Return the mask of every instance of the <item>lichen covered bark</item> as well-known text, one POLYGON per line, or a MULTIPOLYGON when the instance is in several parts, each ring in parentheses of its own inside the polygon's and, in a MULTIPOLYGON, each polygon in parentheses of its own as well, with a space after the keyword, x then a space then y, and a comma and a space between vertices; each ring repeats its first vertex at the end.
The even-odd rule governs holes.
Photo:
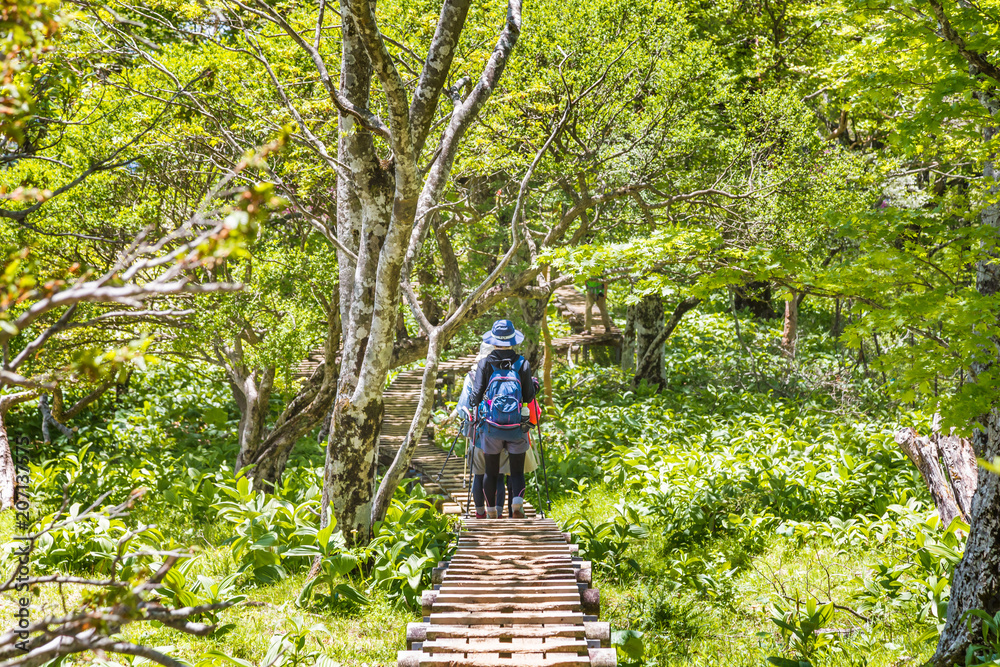
POLYGON ((664 362, 662 350, 662 339, 661 334, 665 326, 665 318, 662 300, 658 295, 650 295, 642 298, 635 307, 635 347, 637 363, 636 372, 634 379, 635 385, 645 379, 649 385, 662 385, 664 381, 664 362), (653 350, 651 362, 642 369, 642 360, 651 354, 650 348, 656 345, 656 340, 660 341, 659 350, 653 350))
POLYGON ((275 367, 250 370, 238 367, 228 369, 231 388, 240 413, 240 420, 238 428, 238 451, 234 469, 238 472, 253 460, 261 445, 265 430, 270 398, 275 378, 275 367))
POLYGON ((350 544, 365 544, 370 536, 370 518, 375 489, 374 485, 377 459, 377 447, 384 411, 384 404, 380 393, 361 403, 353 403, 349 400, 339 401, 334 410, 334 425, 328 443, 324 480, 322 522, 326 526, 333 517, 338 528, 342 531, 350 544))

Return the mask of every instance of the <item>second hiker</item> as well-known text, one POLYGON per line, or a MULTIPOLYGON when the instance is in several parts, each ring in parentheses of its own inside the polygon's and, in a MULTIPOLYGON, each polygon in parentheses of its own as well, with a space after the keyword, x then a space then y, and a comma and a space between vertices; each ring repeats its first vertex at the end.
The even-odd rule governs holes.
POLYGON ((524 464, 529 445, 527 430, 529 415, 528 405, 535 397, 535 388, 527 360, 515 351, 513 347, 523 342, 524 334, 516 330, 511 320, 497 320, 491 330, 483 335, 483 342, 495 346, 494 350, 476 365, 470 404, 478 407, 476 446, 482 448, 485 460, 484 492, 488 518, 494 518, 498 515, 495 503, 500 467, 500 454, 506 449, 510 465, 511 514, 516 518, 524 518, 523 501, 525 490, 524 464))

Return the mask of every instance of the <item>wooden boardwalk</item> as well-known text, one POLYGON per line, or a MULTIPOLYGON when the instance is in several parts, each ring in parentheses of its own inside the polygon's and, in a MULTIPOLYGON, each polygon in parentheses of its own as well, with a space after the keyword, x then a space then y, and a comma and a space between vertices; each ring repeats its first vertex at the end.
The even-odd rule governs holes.
POLYGON ((433 573, 434 589, 422 593, 423 622, 407 625, 407 650, 398 652, 398 667, 596 666, 609 667, 617 664, 615 649, 610 647, 610 625, 598 621, 600 602, 598 590, 590 588, 591 566, 575 556, 576 547, 551 519, 495 520, 465 520, 452 560, 440 563, 433 573))
MULTIPOLYGON (((410 464, 428 487, 448 498, 442 510, 465 517, 452 560, 439 563, 433 574, 434 589, 422 593, 423 623, 411 623, 407 629, 407 650, 398 654, 399 667, 456 667, 611 666, 617 664, 615 649, 610 647, 610 627, 599 621, 600 595, 591 586, 591 564, 580 559, 568 533, 562 533, 553 520, 541 517, 531 503, 525 502, 526 519, 469 519, 467 504, 469 475, 464 477, 464 458, 453 456, 445 465, 446 453, 426 436, 417 447, 410 464)), ((419 368, 401 372, 384 393, 386 407, 380 443, 380 457, 390 461, 405 437, 417 405, 423 371, 419 368)), ((618 344, 619 333, 597 329, 593 334, 578 334, 553 341, 554 351, 563 352, 581 346, 618 344)), ((439 376, 452 378, 456 394, 475 361, 474 354, 441 363, 439 376)))

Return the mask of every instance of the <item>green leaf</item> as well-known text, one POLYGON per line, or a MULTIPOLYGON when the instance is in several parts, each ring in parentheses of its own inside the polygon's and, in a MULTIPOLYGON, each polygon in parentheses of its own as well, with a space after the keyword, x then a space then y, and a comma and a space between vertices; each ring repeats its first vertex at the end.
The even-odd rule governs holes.
POLYGON ((644 650, 643 633, 635 630, 612 631, 611 641, 612 645, 622 652, 631 660, 640 660, 644 654, 644 650))
POLYGON ((369 604, 370 600, 351 585, 346 583, 342 583, 333 588, 334 595, 347 600, 355 606, 364 606, 369 604))
POLYGON ((215 427, 219 428, 223 427, 228 420, 228 413, 222 408, 213 406, 206 409, 203 415, 205 422, 215 427))
POLYGON ((812 667, 812 663, 807 660, 795 660, 774 656, 769 656, 766 660, 777 667, 812 667))

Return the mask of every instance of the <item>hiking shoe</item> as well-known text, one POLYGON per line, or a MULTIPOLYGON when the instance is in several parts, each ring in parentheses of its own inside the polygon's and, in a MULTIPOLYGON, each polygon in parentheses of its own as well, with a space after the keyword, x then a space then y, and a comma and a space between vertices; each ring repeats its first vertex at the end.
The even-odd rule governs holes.
POLYGON ((481 512, 476 512, 475 514, 475 518, 478 519, 484 519, 486 518, 486 514, 485 512, 479 513, 481 512))
POLYGON ((512 512, 513 518, 519 519, 523 519, 525 516, 523 505, 523 499, 519 498, 515 498, 512 504, 512 512))

